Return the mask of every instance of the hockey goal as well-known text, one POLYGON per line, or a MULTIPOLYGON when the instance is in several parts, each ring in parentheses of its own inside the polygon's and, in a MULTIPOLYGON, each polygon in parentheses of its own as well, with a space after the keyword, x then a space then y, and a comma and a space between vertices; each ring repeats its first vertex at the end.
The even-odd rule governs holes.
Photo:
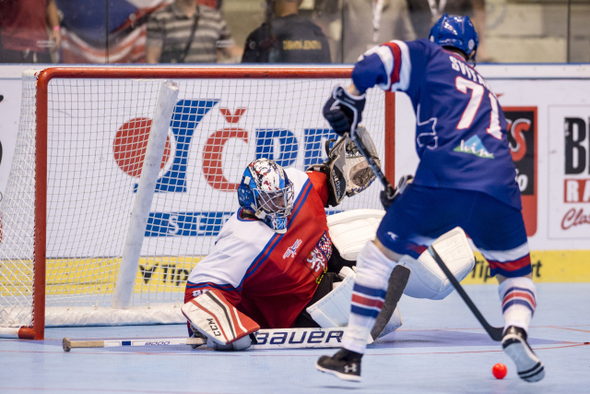
MULTIPOLYGON (((236 188, 247 162, 265 156, 284 166, 302 169, 325 160, 324 141, 336 137, 322 116, 322 107, 334 84, 349 83, 350 67, 311 68, 273 67, 157 68, 67 68, 24 73, 22 105, 17 141, 9 179, 0 208, 0 335, 43 339, 45 326, 177 323, 185 321, 180 312, 185 282, 192 267, 208 254, 223 223, 238 207, 236 188), (157 116, 157 104, 162 80, 173 81, 179 88, 165 123, 162 146, 147 207, 142 207, 147 223, 143 228, 133 221, 139 192, 150 132, 157 116), (133 231, 140 234, 139 256, 131 264, 132 280, 119 280, 124 251, 133 231), (118 291, 128 294, 131 299, 122 304, 113 299, 118 291)), ((387 173, 393 180, 394 95, 375 89, 369 93, 363 121, 375 141, 387 173)), ((378 193, 381 187, 377 182, 367 191, 344 201, 337 209, 380 208, 378 193)))

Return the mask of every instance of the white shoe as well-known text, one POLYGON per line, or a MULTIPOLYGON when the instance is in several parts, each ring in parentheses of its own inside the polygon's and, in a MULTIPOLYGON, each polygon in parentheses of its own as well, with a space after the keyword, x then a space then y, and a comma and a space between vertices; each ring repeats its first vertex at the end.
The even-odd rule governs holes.
POLYGON ((527 342, 527 334, 522 328, 511 326, 505 330, 502 342, 502 346, 505 353, 512 359, 516 366, 519 377, 528 382, 536 382, 542 380, 545 375, 543 364, 530 347, 527 342))

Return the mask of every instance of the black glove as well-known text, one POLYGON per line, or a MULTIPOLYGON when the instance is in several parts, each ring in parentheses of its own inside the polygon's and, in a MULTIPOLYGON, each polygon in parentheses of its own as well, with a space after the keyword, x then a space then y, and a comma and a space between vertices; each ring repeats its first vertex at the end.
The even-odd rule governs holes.
POLYGON ((403 193, 407 186, 411 183, 413 179, 413 175, 404 175, 400 180, 397 187, 395 189, 391 189, 391 185, 388 189, 380 191, 380 199, 383 206, 386 211, 396 198, 403 193))
POLYGON ((353 138, 357 125, 362 121, 362 112, 364 108, 366 100, 364 94, 360 96, 354 96, 349 93, 341 86, 337 86, 333 90, 330 98, 326 103, 323 109, 323 115, 337 134, 341 136, 346 132, 350 132, 353 138))

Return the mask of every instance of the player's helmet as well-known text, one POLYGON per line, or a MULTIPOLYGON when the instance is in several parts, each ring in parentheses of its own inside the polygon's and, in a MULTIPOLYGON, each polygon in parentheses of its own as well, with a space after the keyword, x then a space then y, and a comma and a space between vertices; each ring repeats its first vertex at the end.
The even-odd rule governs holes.
POLYGON ((473 25, 468 16, 461 17, 459 16, 450 16, 445 13, 435 24, 431 29, 429 35, 429 40, 441 46, 447 46, 456 48, 462 51, 466 54, 468 59, 471 58, 475 59, 476 51, 479 43, 477 34, 473 25))
POLYGON ((250 163, 244 172, 241 182, 238 188, 238 198, 241 207, 251 211, 274 231, 281 234, 285 233, 287 229, 287 221, 292 209, 294 197, 293 184, 288 178, 286 173, 280 165, 273 161, 265 158, 261 158, 250 163))

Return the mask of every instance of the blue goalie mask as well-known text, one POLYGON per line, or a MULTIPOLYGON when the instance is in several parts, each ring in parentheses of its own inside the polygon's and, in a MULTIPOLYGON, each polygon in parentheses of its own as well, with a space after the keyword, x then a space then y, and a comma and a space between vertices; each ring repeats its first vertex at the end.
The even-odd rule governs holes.
POLYGON ((477 34, 473 25, 468 16, 461 17, 459 16, 450 16, 445 13, 435 24, 431 29, 429 35, 429 40, 441 46, 448 47, 453 47, 458 49, 465 53, 468 59, 475 58, 476 51, 479 43, 477 34))
POLYGON ((294 199, 293 184, 288 178, 283 168, 273 161, 263 158, 252 161, 248 166, 244 172, 241 182, 238 188, 238 195, 239 203, 241 207, 252 212, 273 230, 281 235, 287 231, 288 217, 291 213, 294 199))

